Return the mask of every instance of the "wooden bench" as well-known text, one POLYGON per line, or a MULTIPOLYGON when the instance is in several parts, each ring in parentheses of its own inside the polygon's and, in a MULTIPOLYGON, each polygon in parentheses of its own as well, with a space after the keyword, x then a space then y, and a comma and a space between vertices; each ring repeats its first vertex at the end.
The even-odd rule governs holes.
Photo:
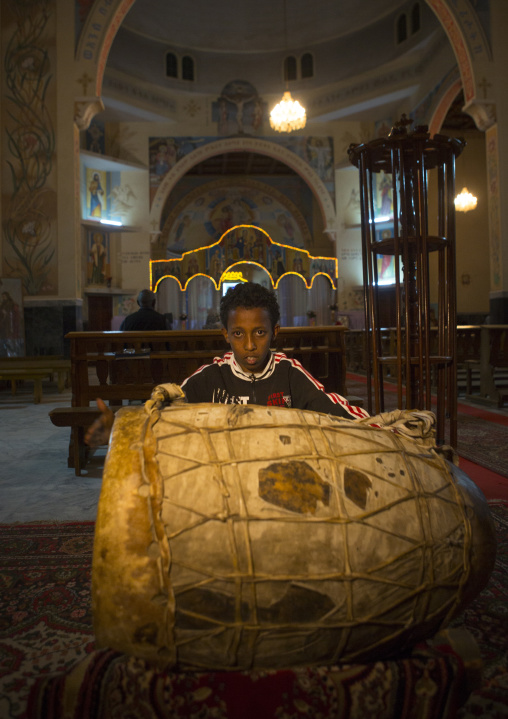
POLYGON ((477 356, 466 359, 465 363, 468 373, 467 399, 474 402, 501 408, 508 399, 508 385, 505 379, 503 385, 498 378, 501 372, 508 373, 508 325, 481 325, 479 328, 481 336, 480 341, 480 350, 479 359, 477 356), (473 369, 479 369, 480 375, 480 385, 478 394, 472 393, 472 386, 471 377, 473 369))
POLYGON ((56 408, 50 411, 49 414, 51 421, 56 427, 71 427, 71 434, 69 448, 69 454, 68 467, 74 467, 76 476, 81 476, 81 470, 86 464, 88 457, 88 449, 84 442, 85 430, 101 415, 100 410, 95 407, 71 407, 69 408, 56 408))
MULTIPOLYGON (((71 332, 65 337, 70 340, 72 405, 68 408, 55 408, 49 416, 55 426, 72 428, 68 464, 78 476, 86 463, 87 452, 84 443, 85 430, 99 411, 90 405, 99 397, 113 408, 130 401, 147 401, 155 385, 168 382, 180 383, 202 365, 209 363, 229 349, 220 330, 189 330, 185 331, 129 332, 71 332)), ((307 370, 323 383, 327 391, 345 393, 345 376, 344 327, 324 327, 281 328, 274 348, 300 361, 307 370)))
POLYGON ((32 381, 34 384, 34 403, 40 403, 42 400, 42 380, 57 373, 58 381, 58 390, 60 394, 69 383, 71 364, 70 360, 57 356, 38 357, 4 357, 0 358, 0 380, 10 381, 12 394, 16 395, 18 381, 32 381))

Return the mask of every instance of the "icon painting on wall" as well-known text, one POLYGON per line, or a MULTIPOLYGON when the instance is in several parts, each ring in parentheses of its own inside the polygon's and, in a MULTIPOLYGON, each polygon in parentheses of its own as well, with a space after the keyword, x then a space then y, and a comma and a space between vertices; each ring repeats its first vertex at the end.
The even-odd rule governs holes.
POLYGON ((103 285, 107 284, 107 280, 110 276, 110 241, 109 234, 101 231, 89 231, 87 239, 88 252, 87 275, 88 285, 103 285))

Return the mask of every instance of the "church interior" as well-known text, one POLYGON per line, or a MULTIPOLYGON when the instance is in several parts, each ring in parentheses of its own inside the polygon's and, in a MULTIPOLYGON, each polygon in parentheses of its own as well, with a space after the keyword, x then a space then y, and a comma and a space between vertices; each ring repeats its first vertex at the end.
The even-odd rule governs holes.
MULTIPOLYGON (((463 208, 456 201, 443 229, 442 172, 427 170, 422 177, 429 190, 424 222, 430 234, 453 236, 453 261, 445 276, 436 252, 424 267, 426 324, 447 327, 446 349, 454 375, 428 390, 425 409, 435 408, 455 424, 450 443, 457 449, 457 401, 460 465, 491 501, 508 502, 505 435, 508 422, 508 204, 501 199, 508 193, 508 90, 506 85, 508 13, 507 0, 269 0, 192 0, 2 0, 0 7, 1 78, 0 409, 3 497, 0 522, 95 522, 101 490, 105 448, 89 454, 87 469, 79 477, 78 429, 51 425, 47 412, 79 403, 69 387, 77 375, 69 333, 114 333, 134 310, 140 290, 151 289, 170 333, 197 337, 217 315, 226 289, 246 280, 274 289, 281 309, 281 326, 287 330, 343 329, 347 392, 366 407, 372 400, 365 387, 373 366, 360 346, 371 327, 395 328, 404 273, 394 250, 378 255, 374 269, 377 311, 369 316, 366 236, 386 247, 403 225, 395 191, 402 181, 393 172, 362 170, 359 153, 401 132, 457 144, 447 202, 469 192, 475 202, 463 208), (492 421, 495 460, 484 462, 466 447, 475 430, 461 436, 461 416, 489 435, 480 425, 492 421), (47 382, 47 364, 33 372, 15 360, 52 360, 54 369, 69 367, 66 384, 47 382), (300 103, 304 116, 277 121, 271 112, 284 98, 300 103)), ((460 693, 456 686, 438 710, 431 700, 419 716, 453 718, 460 693)), ((41 716, 61 717, 43 689, 36 699, 41 716)), ((20 706, 6 702, 0 678, 0 704, 9 719, 22 716, 20 706)), ((505 688, 491 717, 507 716, 508 698, 505 688)), ((380 403, 393 411, 397 395, 389 389, 380 403)), ((351 719, 372 716, 358 709, 338 716, 351 719)), ((403 336, 393 331, 382 339, 392 343, 403 336)), ((379 412, 379 387, 373 386, 377 404, 370 413, 379 412)), ((438 359, 433 379, 445 376, 438 359)), ((390 716, 411 717, 398 706, 390 716)), ((71 654, 57 668, 73 666, 71 654)))
MULTIPOLYGON (((456 213, 458 324, 503 323, 505 316, 503 241, 506 209, 500 200, 504 179, 502 122, 505 104, 503 40, 504 4, 480 0, 460 13, 452 2, 365 2, 346 9, 324 1, 309 24, 307 3, 239 9, 223 3, 212 13, 204 1, 191 15, 178 0, 169 8, 155 0, 103 2, 5 4, 2 13, 3 62, 2 145, 2 280, 9 295, 23 302, 24 355, 66 354, 66 331, 117 329, 123 317, 134 309, 138 291, 151 285, 151 262, 181 258, 183 253, 215 245, 229 227, 255 224, 281 247, 279 265, 286 273, 277 286, 278 296, 291 298, 282 323, 291 326, 308 323, 307 312, 315 312, 318 324, 329 323, 328 305, 336 305, 346 324, 357 327, 363 308, 359 176, 348 157, 348 146, 386 136, 403 114, 412 120, 412 127, 427 125, 431 136, 437 133, 464 138, 467 146, 456 160, 456 194, 465 186, 478 200, 475 211, 456 213), (283 266, 286 246, 338 261, 337 277, 319 276, 309 289, 293 266, 283 266), (288 132, 273 130, 268 115, 287 89, 306 109, 306 127, 288 132)), ((188 255, 183 279, 167 277, 156 286, 159 312, 172 312, 175 330, 186 314, 186 329, 201 329, 222 292, 220 257, 209 251, 208 264, 196 265, 196 256, 188 255)), ((385 283, 393 282, 393 264, 386 260, 385 283)), ((379 177, 379 213, 383 211, 383 177, 379 177)), ((389 225, 391 209, 379 225, 381 233, 389 225)), ((431 286, 431 303, 436 299, 437 287, 431 286)))

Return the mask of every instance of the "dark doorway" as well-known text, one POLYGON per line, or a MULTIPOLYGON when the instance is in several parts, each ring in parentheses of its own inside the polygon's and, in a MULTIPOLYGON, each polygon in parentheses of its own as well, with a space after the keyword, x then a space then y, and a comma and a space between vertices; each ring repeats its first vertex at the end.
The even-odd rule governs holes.
POLYGON ((107 331, 111 330, 112 312, 112 295, 88 295, 88 331, 107 331))

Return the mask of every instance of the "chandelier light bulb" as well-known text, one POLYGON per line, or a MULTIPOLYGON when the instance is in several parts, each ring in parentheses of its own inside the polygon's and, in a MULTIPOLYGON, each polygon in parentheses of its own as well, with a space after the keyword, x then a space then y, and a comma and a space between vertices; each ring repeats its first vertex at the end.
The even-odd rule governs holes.
POLYGON ((477 198, 468 191, 465 186, 460 193, 455 198, 454 202, 456 210, 460 211, 465 212, 475 209, 477 205, 477 198))
POLYGON ((278 132, 291 132, 295 130, 304 128, 306 124, 306 111, 298 101, 292 99, 290 91, 285 91, 282 100, 274 107, 270 114, 270 124, 272 128, 278 132))

